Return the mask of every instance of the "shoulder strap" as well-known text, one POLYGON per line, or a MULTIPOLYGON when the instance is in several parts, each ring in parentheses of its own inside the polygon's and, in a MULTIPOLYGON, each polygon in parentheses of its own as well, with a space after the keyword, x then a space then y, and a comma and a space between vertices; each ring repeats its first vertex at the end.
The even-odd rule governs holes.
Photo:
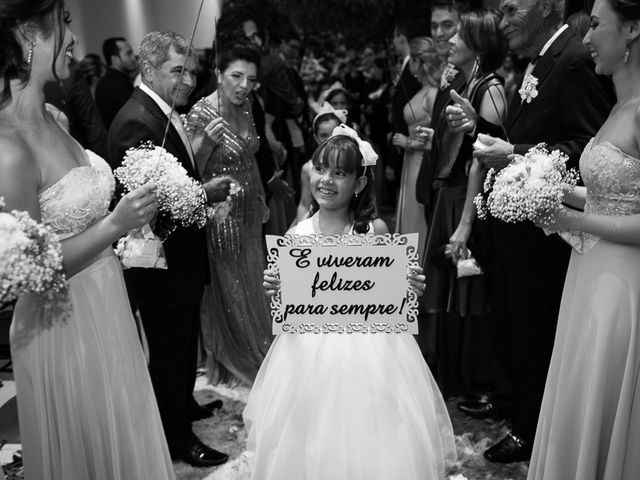
POLYGON ((479 109, 484 95, 491 86, 504 85, 504 80, 500 76, 493 72, 480 79, 472 88, 469 95, 469 98, 473 107, 477 110, 479 109))

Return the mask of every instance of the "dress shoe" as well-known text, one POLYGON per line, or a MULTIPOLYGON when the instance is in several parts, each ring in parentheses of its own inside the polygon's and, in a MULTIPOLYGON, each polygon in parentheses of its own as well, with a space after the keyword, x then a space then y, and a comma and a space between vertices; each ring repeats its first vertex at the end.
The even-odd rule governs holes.
POLYGON ((509 433, 500 441, 484 452, 484 455, 486 459, 492 462, 503 463, 509 463, 530 460, 532 449, 531 443, 512 433, 509 433))
POLYGON ((467 402, 461 402, 456 406, 460 411, 473 418, 480 419, 492 418, 495 419, 502 419, 503 416, 497 406, 493 403, 489 401, 484 402, 478 401, 469 401, 467 402))
POLYGON ((199 420, 211 417, 214 410, 222 408, 223 400, 218 399, 203 405, 200 405, 194 402, 192 406, 189 410, 189 420, 193 422, 199 420))
POLYGON ((228 455, 213 449, 205 445, 201 441, 196 441, 192 446, 177 456, 177 458, 195 467, 208 467, 220 465, 224 463, 228 460, 228 455))

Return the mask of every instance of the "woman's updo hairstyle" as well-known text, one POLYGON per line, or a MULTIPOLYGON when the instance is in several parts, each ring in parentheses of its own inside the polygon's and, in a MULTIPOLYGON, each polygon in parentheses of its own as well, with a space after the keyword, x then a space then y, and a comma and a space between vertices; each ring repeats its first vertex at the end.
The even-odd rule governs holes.
POLYGON ((440 82, 441 73, 445 63, 444 61, 437 53, 435 42, 431 37, 423 36, 412 38, 409 44, 410 56, 419 59, 422 65, 426 66, 426 75, 429 83, 434 86, 439 86, 440 82))
POLYGON ((493 9, 479 9, 463 13, 460 17, 460 22, 458 30, 461 39, 473 53, 479 57, 478 61, 481 72, 486 74, 494 71, 501 67, 506 57, 508 49, 508 41, 499 27, 503 16, 500 11, 493 9))
POLYGON ((619 17, 623 21, 634 21, 640 19, 640 0, 608 0, 609 4, 619 17))
POLYGON ((259 72, 261 60, 260 52, 254 44, 242 34, 227 32, 220 32, 217 39, 217 53, 218 55, 216 67, 221 74, 228 68, 230 64, 236 61, 241 60, 249 63, 253 63, 259 72))
MULTIPOLYGON (((47 38, 55 32, 57 27, 61 27, 66 20, 66 14, 63 0, 1 0, 0 5, 0 77, 2 81, 2 89, 0 95, 0 108, 10 101, 12 97, 10 82, 14 79, 26 84, 30 76, 30 66, 27 61, 28 54, 21 44, 29 42, 27 35, 38 33, 47 38)), ((59 28, 58 36, 52 61, 52 70, 55 77, 55 61, 62 47, 64 29, 59 28)))

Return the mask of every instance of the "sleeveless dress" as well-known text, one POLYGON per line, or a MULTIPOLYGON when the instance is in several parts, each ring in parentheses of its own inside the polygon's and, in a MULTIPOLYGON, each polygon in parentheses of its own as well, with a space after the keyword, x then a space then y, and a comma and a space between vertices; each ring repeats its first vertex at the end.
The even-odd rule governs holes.
MULTIPOLYGON (((455 461, 454 435, 445 404, 413 337, 409 335, 344 335, 340 334, 314 335, 285 334, 276 337, 261 367, 251 392, 243 415, 248 434, 247 448, 253 455, 253 480, 385 480, 394 479, 411 480, 444 479, 445 461, 455 461)), ((292 233, 303 235, 315 234, 311 217, 299 223, 292 233)))
MULTIPOLYGON (((421 262, 427 235, 427 226, 424 208, 418 204, 416 197, 416 182, 425 151, 417 150, 405 150, 403 160, 400 187, 396 212, 397 217, 395 232, 400 234, 413 233, 419 233, 419 239, 418 250, 421 262)), ((404 118, 408 125, 409 137, 415 138, 417 125, 428 126, 430 119, 430 113, 425 111, 422 107, 417 108, 414 104, 417 95, 424 97, 422 90, 405 105, 403 112, 404 118)), ((419 105, 423 103, 420 98, 419 105)))
MULTIPOLYGON (((173 469, 146 364, 128 299, 119 262, 110 248, 106 248, 87 267, 67 280, 67 290, 51 303, 36 295, 24 295, 16 305, 10 332, 13 366, 17 391, 20 434, 23 447, 25 478, 65 480, 119 480, 174 479, 173 469)), ((78 234, 107 214, 114 187, 114 181, 110 168, 103 159, 87 150, 90 165, 76 167, 39 195, 42 221, 62 239, 78 234)))
MULTIPOLYGON (((640 480, 640 340, 640 246, 600 240, 583 255, 573 250, 565 282, 551 364, 547 379, 528 478, 532 480, 640 480)), ((592 139, 580 159, 580 170, 587 189, 585 213, 619 216, 640 214, 640 159, 631 157, 609 142, 594 144, 592 139)))
MULTIPOLYGON (((244 107, 250 128, 246 139, 227 128, 224 134, 224 148, 216 147, 207 162, 203 176, 203 183, 218 175, 230 175, 242 188, 232 199, 231 209, 225 219, 215 217, 207 223, 207 239, 211 277, 211 283, 205 286, 201 320, 204 344, 207 355, 207 373, 210 383, 243 383, 251 386, 271 342, 271 324, 267 298, 262 287, 262 273, 265 267, 265 254, 263 246, 262 226, 269 214, 255 156, 260 142, 253 121, 250 102, 246 101, 244 107)), ((213 104, 204 97, 194 105, 187 118, 186 131, 200 131, 219 115, 213 104)))
MULTIPOLYGON (((434 205, 430 215, 429 231, 424 254, 424 273, 428 280, 429 287, 421 298, 421 305, 434 332, 435 355, 430 361, 430 365, 436 373, 436 378, 445 398, 456 396, 483 393, 492 390, 491 339, 491 319, 489 313, 488 281, 486 275, 477 275, 458 278, 456 268, 445 254, 446 247, 461 221, 467 191, 468 173, 473 151, 473 138, 462 133, 453 132, 446 121, 445 108, 454 102, 450 99, 443 107, 435 127, 436 133, 434 141, 436 148, 431 152, 434 163, 434 205)), ((458 93, 467 99, 478 112, 489 87, 501 84, 502 80, 493 73, 474 77, 468 84, 461 84, 458 93)), ((481 265, 486 256, 487 240, 490 227, 487 221, 475 220, 467 246, 481 265)), ((500 126, 492 124, 479 117, 477 132, 498 137, 503 136, 500 126)))

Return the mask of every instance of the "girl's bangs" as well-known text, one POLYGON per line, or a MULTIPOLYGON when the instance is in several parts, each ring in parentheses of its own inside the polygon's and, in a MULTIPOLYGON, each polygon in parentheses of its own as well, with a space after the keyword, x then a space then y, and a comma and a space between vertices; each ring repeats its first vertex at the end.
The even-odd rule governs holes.
POLYGON ((348 173, 353 173, 357 172, 358 167, 361 163, 361 160, 357 145, 355 141, 346 136, 342 137, 339 136, 330 138, 320 145, 313 157, 312 162, 315 165, 319 165, 326 168, 333 164, 348 173))

